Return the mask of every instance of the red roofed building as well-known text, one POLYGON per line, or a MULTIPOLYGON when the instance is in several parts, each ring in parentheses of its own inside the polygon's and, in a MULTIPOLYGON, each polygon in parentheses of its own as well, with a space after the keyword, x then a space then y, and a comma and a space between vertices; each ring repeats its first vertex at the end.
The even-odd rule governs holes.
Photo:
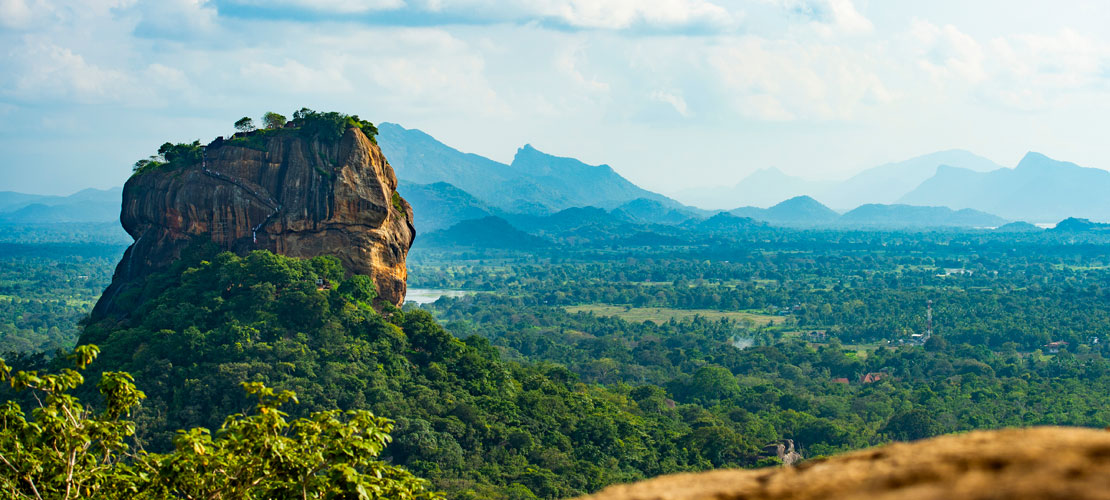
POLYGON ((872 372, 865 375, 861 377, 861 383, 866 384, 876 382, 882 379, 887 377, 887 374, 879 372, 872 372))

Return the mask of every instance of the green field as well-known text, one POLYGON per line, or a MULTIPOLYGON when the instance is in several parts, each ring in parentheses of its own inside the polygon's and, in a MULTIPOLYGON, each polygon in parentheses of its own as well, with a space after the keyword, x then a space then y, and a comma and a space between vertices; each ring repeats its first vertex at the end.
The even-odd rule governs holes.
POLYGON ((787 317, 769 315, 738 311, 723 311, 708 309, 685 309, 646 307, 632 307, 597 304, 570 306, 564 308, 570 313, 589 312, 599 316, 616 316, 628 321, 642 322, 649 320, 657 323, 666 322, 672 318, 679 320, 699 316, 715 320, 722 318, 728 318, 734 321, 750 321, 757 326, 763 326, 773 321, 777 326, 793 320, 787 317))

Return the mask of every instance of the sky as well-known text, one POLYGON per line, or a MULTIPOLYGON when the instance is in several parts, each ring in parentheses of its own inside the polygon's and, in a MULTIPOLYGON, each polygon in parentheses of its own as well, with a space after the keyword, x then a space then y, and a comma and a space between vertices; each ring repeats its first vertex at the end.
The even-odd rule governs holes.
POLYGON ((154 153, 162 142, 208 141, 232 133, 235 120, 274 111, 287 115, 302 107, 338 111, 423 130, 452 147, 507 163, 526 142, 547 153, 610 166, 638 185, 667 194, 691 187, 732 185, 756 169, 772 167, 809 179, 841 179, 868 167, 946 149, 966 149, 1011 167, 1029 150, 1090 167, 1110 168, 1105 122, 1110 111, 1110 12, 1101 1, 947 0, 345 0, 0 0, 0 191, 58 194, 123 185, 134 161, 154 153))

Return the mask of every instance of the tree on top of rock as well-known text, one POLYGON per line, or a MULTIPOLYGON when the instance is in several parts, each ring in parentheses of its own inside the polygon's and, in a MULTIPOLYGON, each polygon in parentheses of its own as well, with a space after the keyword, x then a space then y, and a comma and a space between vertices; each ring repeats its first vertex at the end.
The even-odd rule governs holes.
POLYGON ((263 117, 263 124, 266 129, 279 129, 285 126, 287 119, 284 115, 272 112, 266 112, 263 117))
POLYGON ((243 117, 234 123, 234 127, 240 132, 250 132, 256 130, 253 120, 249 117, 243 117))

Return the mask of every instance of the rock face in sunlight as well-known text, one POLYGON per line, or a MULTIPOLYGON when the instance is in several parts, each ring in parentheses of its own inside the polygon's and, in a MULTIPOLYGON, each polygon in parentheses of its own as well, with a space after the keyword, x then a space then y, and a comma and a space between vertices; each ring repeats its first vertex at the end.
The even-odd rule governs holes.
POLYGON ((583 500, 847 499, 1039 499, 1048 498, 1093 499, 1110 497, 1110 431, 1082 428, 1043 427, 1037 428, 974 432, 960 435, 949 435, 911 443, 897 443, 825 459, 804 462, 798 466, 747 470, 727 470, 666 476, 629 485, 613 486, 583 500))
POLYGON ((382 300, 398 305, 404 300, 407 272, 404 260, 415 236, 411 206, 396 193, 397 179, 379 147, 358 129, 351 127, 336 141, 306 140, 294 134, 260 134, 231 141, 218 140, 208 145, 202 162, 178 168, 155 169, 134 175, 125 185, 120 220, 134 241, 117 267, 113 281, 96 306, 93 317, 124 313, 113 309, 113 299, 152 272, 165 268, 196 238, 208 238, 220 248, 242 254, 259 248, 294 257, 333 255, 341 260, 348 272, 372 276, 382 300))

